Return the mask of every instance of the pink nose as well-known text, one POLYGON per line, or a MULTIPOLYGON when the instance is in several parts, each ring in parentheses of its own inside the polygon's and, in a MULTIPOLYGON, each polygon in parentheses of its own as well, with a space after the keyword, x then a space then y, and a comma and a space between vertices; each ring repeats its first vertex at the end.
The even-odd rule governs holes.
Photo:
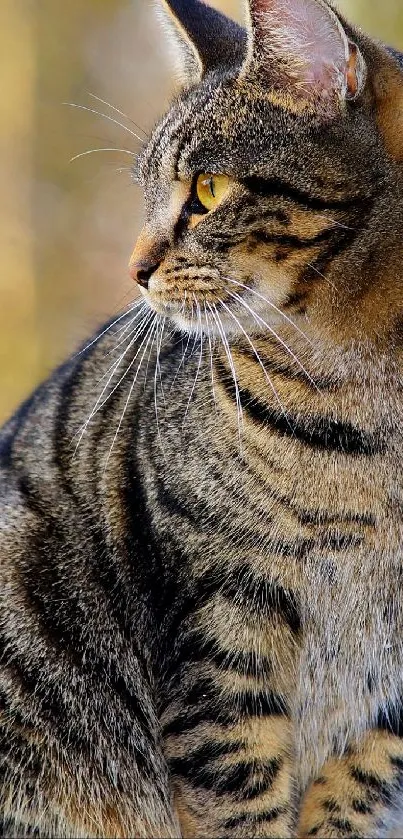
POLYGON ((136 262, 130 261, 129 272, 133 280, 146 289, 148 289, 149 281, 152 275, 158 268, 161 263, 159 262, 154 262, 143 260, 136 262))
POLYGON ((140 234, 130 260, 129 267, 129 271, 130 275, 135 282, 144 288, 148 289, 150 278, 156 272, 163 261, 169 247, 169 241, 151 234, 145 226, 140 234))

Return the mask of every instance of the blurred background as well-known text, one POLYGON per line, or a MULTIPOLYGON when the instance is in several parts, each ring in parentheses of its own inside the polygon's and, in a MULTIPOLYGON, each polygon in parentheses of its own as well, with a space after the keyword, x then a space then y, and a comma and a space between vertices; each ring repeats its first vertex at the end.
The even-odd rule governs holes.
MULTIPOLYGON (((44 376, 107 318, 127 305, 135 293, 127 274, 127 264, 141 221, 142 203, 140 191, 130 180, 131 155, 141 146, 135 135, 148 131, 169 100, 172 84, 168 52, 154 13, 152 0, 0 0, 0 167, 3 199, 0 207, 0 423, 44 376), (93 149, 112 149, 89 153, 93 149)), ((339 0, 342 11, 375 35, 403 49, 403 0, 339 0)), ((209 0, 215 6, 239 19, 240 0, 209 0)))

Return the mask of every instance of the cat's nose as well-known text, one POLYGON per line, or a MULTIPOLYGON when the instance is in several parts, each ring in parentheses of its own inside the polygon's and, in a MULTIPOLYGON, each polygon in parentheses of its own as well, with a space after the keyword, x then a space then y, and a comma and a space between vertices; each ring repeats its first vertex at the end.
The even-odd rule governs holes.
POLYGON ((157 262, 152 263, 144 261, 135 262, 131 261, 129 271, 131 278, 141 286, 146 289, 148 289, 149 280, 158 268, 161 263, 157 262))
POLYGON ((129 265, 129 273, 133 280, 139 285, 146 289, 148 289, 150 279, 160 266, 170 244, 166 241, 158 241, 146 233, 144 229, 140 235, 131 257, 129 265))

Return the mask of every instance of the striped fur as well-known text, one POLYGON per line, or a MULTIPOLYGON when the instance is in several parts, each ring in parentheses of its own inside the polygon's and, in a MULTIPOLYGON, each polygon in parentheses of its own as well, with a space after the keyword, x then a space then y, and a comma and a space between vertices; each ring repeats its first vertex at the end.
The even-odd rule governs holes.
MULTIPOLYGON (((248 53, 248 74, 239 71, 239 49, 245 49, 246 34, 239 39, 236 67, 208 68, 197 85, 186 86, 147 143, 138 165, 146 199, 146 223, 132 263, 152 267, 142 289, 145 299, 51 376, 6 425, 0 435, 0 815, 4 836, 73 837, 384 837, 398 818, 403 785, 402 430, 402 268, 403 176, 398 131, 403 77, 394 56, 339 20, 349 42, 355 41, 366 66, 366 85, 354 103, 339 102, 337 115, 295 107, 287 96, 262 84, 257 57, 248 53), (203 215, 194 193, 194 176, 201 172, 227 173, 230 190, 217 210, 203 215)), ((198 2, 195 18, 179 22, 189 39, 202 7, 198 2)), ((174 3, 175 14, 186 15, 187 4, 174 3)))

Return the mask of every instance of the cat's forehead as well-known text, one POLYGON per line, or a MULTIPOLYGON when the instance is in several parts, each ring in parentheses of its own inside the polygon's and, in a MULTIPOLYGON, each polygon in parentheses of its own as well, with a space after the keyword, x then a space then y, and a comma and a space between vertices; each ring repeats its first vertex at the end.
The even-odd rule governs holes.
POLYGON ((226 172, 234 175, 247 174, 254 158, 264 155, 270 146, 272 154, 280 152, 285 145, 284 116, 277 108, 273 108, 269 102, 260 100, 247 89, 242 89, 235 79, 230 77, 218 82, 211 80, 181 95, 157 125, 140 159, 140 174, 144 185, 162 179, 191 178, 197 171, 226 172))
POLYGON ((341 119, 322 126, 308 115, 294 114, 282 103, 275 101, 260 90, 229 75, 220 79, 209 79, 178 97, 156 127, 141 157, 139 169, 147 200, 151 209, 168 202, 172 192, 172 183, 179 181, 190 182, 195 175, 202 172, 217 174, 224 173, 235 179, 242 180, 251 176, 278 178, 309 191, 312 186, 329 183, 365 182, 368 177, 368 155, 371 150, 370 138, 364 142, 365 154, 360 152, 360 137, 364 141, 368 133, 363 130, 351 135, 341 119))

